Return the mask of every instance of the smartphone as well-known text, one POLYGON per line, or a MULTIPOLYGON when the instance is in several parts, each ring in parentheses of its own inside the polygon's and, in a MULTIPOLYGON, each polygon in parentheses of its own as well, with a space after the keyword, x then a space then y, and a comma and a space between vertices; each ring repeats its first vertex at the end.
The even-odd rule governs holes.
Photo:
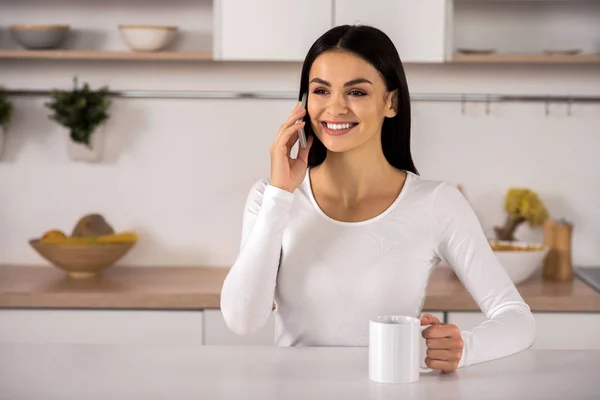
MULTIPOLYGON (((306 148, 307 146, 307 142, 306 135, 303 127, 298 130, 299 139, 299 143, 301 148, 306 148)), ((301 107, 302 109, 306 109, 307 99, 308 94, 305 92, 302 97, 301 102, 301 107)), ((298 119, 300 120, 296 121, 297 123, 301 121, 303 119, 298 119)))

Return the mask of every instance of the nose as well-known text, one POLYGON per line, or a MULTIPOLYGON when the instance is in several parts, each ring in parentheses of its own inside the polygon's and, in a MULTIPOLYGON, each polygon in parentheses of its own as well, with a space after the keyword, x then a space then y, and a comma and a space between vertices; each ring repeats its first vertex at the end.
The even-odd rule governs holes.
POLYGON ((326 109, 327 113, 333 116, 339 115, 343 115, 347 114, 347 106, 345 96, 341 94, 330 96, 330 100, 327 105, 326 109))

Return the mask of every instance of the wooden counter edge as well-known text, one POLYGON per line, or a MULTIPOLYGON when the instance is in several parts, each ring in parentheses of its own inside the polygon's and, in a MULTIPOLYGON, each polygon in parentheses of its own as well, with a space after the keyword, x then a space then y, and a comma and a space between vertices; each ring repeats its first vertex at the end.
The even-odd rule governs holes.
MULTIPOLYGON (((92 282, 66 282, 61 272, 48 267, 7 267, 0 265, 0 308, 47 309, 98 309, 195 310, 220 308, 220 287, 228 269, 223 267, 119 267, 110 272, 98 285, 92 282), (156 285, 162 279, 166 280, 165 289, 156 285), (121 287, 123 282, 128 283, 125 290, 121 287), (42 281, 32 283, 31 279, 42 281)), ((539 277, 517 286, 533 312, 600 312, 600 294, 583 282, 577 279, 572 283, 551 283, 547 286, 552 290, 541 290, 539 277), (568 290, 577 292, 576 296, 568 296, 568 290)), ((437 268, 432 275, 423 307, 424 311, 452 311, 480 312, 479 308, 451 270, 437 268)))
POLYGON ((0 309, 88 309, 133 310, 187 310, 220 309, 220 295, 215 293, 207 293, 172 295, 153 294, 149 295, 136 295, 76 294, 70 293, 68 294, 47 294, 30 295, 12 294, 0 294, 0 309))

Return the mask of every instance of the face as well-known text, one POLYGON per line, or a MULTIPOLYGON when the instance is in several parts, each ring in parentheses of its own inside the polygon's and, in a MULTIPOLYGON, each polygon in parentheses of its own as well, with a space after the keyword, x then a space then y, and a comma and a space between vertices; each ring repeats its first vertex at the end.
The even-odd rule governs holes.
POLYGON ((395 92, 388 92, 384 81, 377 70, 368 62, 352 53, 341 51, 330 51, 322 54, 315 59, 309 74, 309 94, 307 107, 314 133, 330 152, 344 152, 367 146, 381 146, 380 138, 383 121, 396 115, 396 103, 395 92))

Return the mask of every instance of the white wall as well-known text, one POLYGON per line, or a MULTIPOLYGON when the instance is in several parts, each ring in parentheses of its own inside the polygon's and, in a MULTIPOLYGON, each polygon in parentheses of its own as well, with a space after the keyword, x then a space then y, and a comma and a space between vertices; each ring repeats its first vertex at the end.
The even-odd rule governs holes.
MULTIPOLYGON (((79 216, 91 211, 103 213, 116 229, 139 229, 142 241, 122 262, 143 265, 230 265, 235 259, 239 238, 242 208, 247 191, 254 180, 269 174, 268 150, 273 136, 295 102, 280 100, 189 100, 115 99, 108 129, 107 161, 99 165, 76 164, 66 157, 66 133, 48 119, 43 98, 15 98, 15 116, 0 170, 0 263, 30 264, 42 262, 26 242, 52 227, 70 231, 79 216)), ((507 187, 522 185, 538 191, 553 216, 570 218, 575 223, 574 262, 587 265, 600 264, 600 211, 597 200, 600 190, 600 105, 574 105, 570 117, 563 105, 553 105, 546 117, 543 104, 491 104, 491 114, 486 116, 484 104, 468 104, 463 116, 460 103, 414 103, 413 146, 417 166, 424 176, 461 183, 487 230, 503 221, 502 198, 507 187)), ((33 61, 28 63, 1 61, 0 70, 1 82, 11 88, 69 87, 73 73, 95 86, 107 83, 114 89, 140 89, 297 90, 300 64, 184 64, 64 62, 33 61)), ((408 78, 412 92, 596 94, 600 91, 600 74, 592 67, 573 67, 407 66, 408 78)), ((522 228, 517 236, 541 240, 541 231, 522 228)))
MULTIPOLYGON (((76 164, 67 158, 65 146, 66 132, 48 119, 43 98, 16 98, 14 119, 0 168, 0 263, 35 264, 44 262, 28 245, 27 240, 53 228, 69 231, 83 213, 101 212, 117 230, 138 229, 142 241, 122 260, 122 264, 149 265, 230 265, 235 259, 239 243, 242 209, 248 189, 255 180, 269 175, 268 149, 278 127, 294 105, 294 101, 272 100, 190 100, 114 99, 109 125, 106 161, 99 165, 76 164)), ((460 183, 488 232, 504 219, 502 204, 504 192, 511 186, 526 186, 538 192, 554 217, 565 217, 575 223, 574 262, 581 265, 600 265, 600 209, 597 198, 600 194, 600 104, 572 106, 572 116, 567 116, 565 105, 552 105, 548 117, 542 104, 492 104, 490 116, 485 113, 485 104, 468 104, 463 116, 460 103, 414 103, 413 148, 417 165, 423 176, 460 183)), ((107 84, 113 89, 165 89, 297 91, 300 63, 208 63, 25 61, 0 60, 0 83, 10 88, 69 88, 74 74, 96 87, 107 84)), ((579 66, 410 65, 406 67, 412 93, 494 93, 563 95, 600 95, 600 72, 597 65, 579 66)), ((127 7, 111 1, 105 7, 126 7, 103 15, 93 2, 64 2, 70 13, 57 12, 46 2, 32 0, 26 4, 14 1, 3 4, 0 26, 18 22, 65 22, 85 24, 97 31, 121 23, 168 23, 170 18, 156 19, 165 3, 150 1, 127 7)), ((190 2, 183 1, 177 14, 178 22, 199 38, 211 25, 202 9, 207 2, 198 2, 197 19, 191 17, 190 2)), ((522 239, 541 240, 541 231, 524 227, 516 233, 522 239)), ((123 49, 113 30, 104 43, 106 48, 123 49)), ((199 39, 179 45, 187 50, 200 43, 199 39)))

